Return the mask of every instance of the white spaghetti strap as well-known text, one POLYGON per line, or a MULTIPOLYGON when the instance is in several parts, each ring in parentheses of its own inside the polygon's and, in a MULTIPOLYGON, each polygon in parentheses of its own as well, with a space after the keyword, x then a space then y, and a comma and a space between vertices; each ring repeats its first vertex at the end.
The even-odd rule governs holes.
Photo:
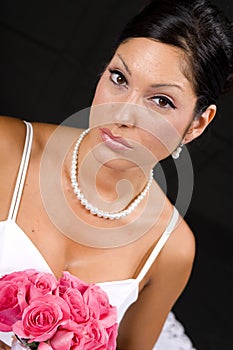
POLYGON ((174 206, 174 209, 172 217, 169 223, 169 224, 157 243, 153 250, 150 254, 143 267, 140 272, 136 278, 136 280, 137 280, 139 284, 145 276, 148 271, 157 257, 163 247, 170 236, 175 227, 179 217, 179 213, 177 209, 174 206))
POLYGON ((29 161, 31 151, 33 136, 33 129, 31 123, 24 121, 26 125, 26 135, 23 153, 18 173, 15 187, 10 207, 8 216, 8 220, 12 220, 15 221, 17 216, 18 211, 21 198, 25 180, 29 161))

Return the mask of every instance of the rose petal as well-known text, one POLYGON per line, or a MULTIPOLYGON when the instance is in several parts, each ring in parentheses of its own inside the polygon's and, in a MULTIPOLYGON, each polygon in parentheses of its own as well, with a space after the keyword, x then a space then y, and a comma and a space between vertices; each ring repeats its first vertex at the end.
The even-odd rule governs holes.
POLYGON ((64 271, 61 278, 60 278, 58 282, 60 289, 61 293, 63 293, 68 287, 76 289, 78 289, 82 295, 89 286, 88 284, 76 277, 72 275, 67 271, 64 271))
POLYGON ((49 344, 44 342, 40 342, 38 346, 38 350, 53 350, 53 349, 49 344))
POLYGON ((58 330, 55 334, 51 340, 51 344, 53 349, 60 350, 69 350, 71 347, 72 340, 73 336, 74 335, 72 331, 62 330, 58 330))
POLYGON ((70 318, 70 311, 69 307, 65 301, 61 298, 53 295, 48 294, 42 297, 41 297, 36 300, 32 301, 30 305, 25 309, 22 316, 22 320, 17 321, 12 328, 14 333, 18 335, 21 338, 27 338, 33 341, 46 341, 52 337, 56 333, 57 329, 62 323, 70 318))

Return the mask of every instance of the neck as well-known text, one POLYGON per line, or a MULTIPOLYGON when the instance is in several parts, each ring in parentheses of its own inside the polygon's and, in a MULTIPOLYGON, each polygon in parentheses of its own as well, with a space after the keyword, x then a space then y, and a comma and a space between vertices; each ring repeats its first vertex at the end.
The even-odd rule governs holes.
POLYGON ((116 159, 109 161, 105 164, 100 163, 93 154, 94 153, 90 145, 89 135, 86 134, 82 139, 77 141, 79 145, 77 154, 73 156, 77 162, 75 179, 78 179, 79 187, 86 200, 94 206, 104 211, 115 212, 121 211, 127 207, 133 202, 135 207, 134 198, 141 194, 143 199, 148 190, 143 194, 142 192, 147 185, 151 172, 147 169, 144 171, 136 166, 132 166, 128 160, 116 159))
POLYGON ((100 165, 90 152, 90 155, 88 161, 79 162, 81 163, 78 170, 78 179, 81 189, 88 201, 92 203, 96 207, 113 212, 122 210, 132 202, 136 196, 138 196, 148 182, 150 171, 144 172, 139 167, 129 168, 126 170, 121 170, 105 165, 100 165))

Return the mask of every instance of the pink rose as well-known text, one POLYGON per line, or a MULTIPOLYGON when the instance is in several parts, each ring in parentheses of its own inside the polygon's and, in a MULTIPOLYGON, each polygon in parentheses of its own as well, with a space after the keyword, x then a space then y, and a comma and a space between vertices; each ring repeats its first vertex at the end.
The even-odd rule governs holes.
POLYGON ((82 295, 89 286, 90 285, 86 283, 76 277, 72 275, 67 271, 64 271, 61 278, 58 280, 59 288, 61 295, 67 288, 71 288, 78 289, 82 295))
MULTIPOLYGON (((52 294, 56 290, 57 286, 57 281, 55 277, 55 276, 50 273, 35 273, 29 277, 29 279, 35 287, 38 293, 38 295, 52 294)), ((31 295, 31 298, 33 298, 33 295, 31 295)), ((36 297, 37 297, 36 293, 35 296, 36 297)), ((31 293, 33 292, 31 291, 30 291, 31 293)))
POLYGON ((19 294, 19 302, 22 309, 23 309, 34 299, 36 299, 41 296, 48 294, 58 294, 58 288, 57 281, 54 275, 53 275, 49 273, 34 273, 29 277, 28 284, 25 283, 20 293, 19 294))
POLYGON ((30 339, 31 342, 36 341, 45 341, 52 337, 57 330, 58 327, 64 322, 70 318, 70 312, 69 307, 63 299, 57 296, 48 294, 47 295, 40 297, 36 300, 34 300, 27 306, 23 312, 22 316, 22 320, 17 321, 12 328, 13 332, 21 338, 30 339))
POLYGON ((98 286, 94 284, 88 284, 73 276, 65 271, 57 283, 55 276, 49 273, 39 273, 34 269, 11 273, 0 278, 0 331, 12 331, 20 338, 27 340, 28 343, 35 342, 39 342, 38 350, 115 350, 116 346, 117 329, 117 325, 116 321, 117 317, 116 308, 111 306, 109 303, 108 295, 98 286))
POLYGON ((70 350, 71 348, 77 350, 81 350, 85 349, 84 347, 85 335, 86 333, 84 324, 79 325, 73 321, 69 320, 58 329, 58 330, 50 341, 50 343, 53 349, 60 350, 70 350))
POLYGON ((37 349, 40 350, 54 350, 49 344, 44 342, 40 342, 37 349))
POLYGON ((109 340, 108 338, 108 342, 107 349, 110 350, 115 350, 116 348, 116 344, 117 346, 116 342, 118 331, 118 325, 116 322, 114 325, 106 329, 108 336, 109 340))
POLYGON ((89 287, 84 293, 83 297, 85 302, 86 302, 91 309, 91 314, 93 317, 101 320, 103 324, 106 328, 110 327, 116 322, 117 318, 117 309, 109 304, 109 299, 107 293, 101 289, 98 285, 93 284, 89 286, 89 287))
MULTIPOLYGON (((0 278, 0 290, 9 283, 13 286, 13 284, 17 287, 18 291, 17 295, 18 301, 19 306, 22 311, 27 307, 31 299, 36 298, 41 295, 53 292, 57 286, 57 282, 55 277, 51 274, 47 273, 39 273, 33 269, 29 269, 27 270, 14 272, 6 275, 0 278)), ((0 306, 6 304, 1 301, 0 306)))
POLYGON ((26 290, 29 282, 28 277, 36 272, 36 270, 30 269, 31 270, 20 271, 11 273, 5 275, 0 278, 0 331, 11 331, 13 323, 20 319, 22 310, 20 301, 21 295, 26 294, 26 290))
POLYGON ((108 334, 102 324, 98 320, 94 320, 94 319, 85 324, 78 324, 72 321, 69 321, 60 327, 56 333, 51 340, 50 343, 53 349, 60 350, 68 350, 72 349, 79 350, 108 350, 108 334))
POLYGON ((76 289, 68 288, 61 297, 66 301, 70 308, 71 315, 71 319, 76 322, 78 323, 82 323, 86 322, 89 318, 89 309, 85 302, 84 301, 82 294, 76 289))
POLYGON ((29 270, 19 271, 18 271, 8 274, 5 275, 0 278, 0 282, 3 281, 19 282, 23 282, 28 279, 29 276, 34 274, 35 272, 36 274, 36 270, 32 269, 27 269, 29 270))
POLYGON ((85 327, 85 331, 83 341, 84 339, 84 349, 87 350, 97 350, 95 349, 101 350, 99 349, 107 350, 108 336, 107 332, 101 321, 100 321, 93 319, 93 320, 87 323, 85 327))
POLYGON ((18 287, 19 289, 18 283, 13 282, 6 280, 7 281, 3 280, 4 281, 0 281, 0 331, 7 332, 12 330, 12 326, 16 321, 20 319, 21 313, 20 307, 18 301, 18 287))
POLYGON ((43 295, 55 293, 57 286, 57 282, 56 277, 49 273, 41 273, 37 272, 34 270, 29 270, 30 272, 34 271, 34 273, 30 273, 30 275, 28 275, 28 280, 23 283, 19 289, 19 292, 18 297, 21 310, 23 310, 27 307, 31 300, 35 299, 43 295))

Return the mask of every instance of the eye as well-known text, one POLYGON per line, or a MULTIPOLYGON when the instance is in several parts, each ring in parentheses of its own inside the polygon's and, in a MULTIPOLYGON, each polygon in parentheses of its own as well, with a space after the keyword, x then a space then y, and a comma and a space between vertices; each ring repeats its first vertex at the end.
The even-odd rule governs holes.
POLYGON ((110 75, 110 79, 113 83, 117 85, 121 85, 125 86, 127 83, 127 81, 123 74, 117 70, 111 70, 110 68, 109 72, 111 73, 110 75))
POLYGON ((170 107, 174 109, 176 109, 176 107, 170 99, 164 96, 155 96, 157 97, 153 97, 152 100, 156 102, 155 103, 161 108, 164 108, 165 109, 170 107))

